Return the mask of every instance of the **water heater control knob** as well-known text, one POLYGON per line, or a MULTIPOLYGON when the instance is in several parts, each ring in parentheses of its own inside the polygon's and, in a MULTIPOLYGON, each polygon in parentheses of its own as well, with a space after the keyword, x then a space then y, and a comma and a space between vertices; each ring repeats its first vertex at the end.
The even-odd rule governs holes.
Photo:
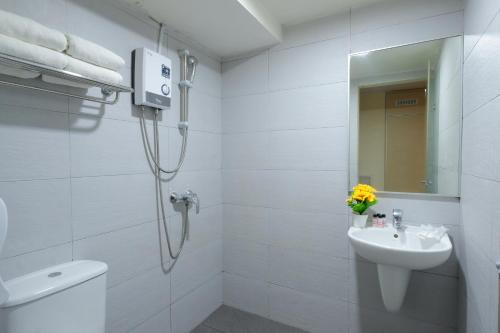
POLYGON ((168 96, 170 92, 170 88, 165 84, 164 83, 161 87, 161 90, 164 95, 168 96))

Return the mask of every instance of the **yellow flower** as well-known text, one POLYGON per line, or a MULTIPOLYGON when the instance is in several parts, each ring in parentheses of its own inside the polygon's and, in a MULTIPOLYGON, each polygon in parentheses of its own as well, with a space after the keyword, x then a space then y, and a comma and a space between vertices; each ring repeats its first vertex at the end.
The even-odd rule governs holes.
POLYGON ((352 200, 360 201, 362 202, 366 200, 370 202, 374 202, 376 199, 375 193, 376 191, 374 188, 368 185, 364 184, 359 184, 353 188, 353 190, 352 194, 350 198, 351 201, 349 202, 348 203, 352 202, 352 200))

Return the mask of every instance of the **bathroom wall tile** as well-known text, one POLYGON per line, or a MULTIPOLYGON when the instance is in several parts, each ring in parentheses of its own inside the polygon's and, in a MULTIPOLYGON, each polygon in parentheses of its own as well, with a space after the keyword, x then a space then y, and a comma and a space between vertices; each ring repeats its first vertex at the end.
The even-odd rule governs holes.
POLYGON ((230 306, 265 317, 269 316, 268 288, 268 284, 265 282, 236 275, 224 272, 223 277, 223 286, 224 304, 230 306))
MULTIPOLYGON (((35 91, 35 90, 30 91, 30 98, 26 98, 26 91, 27 90, 15 87, 3 86, 0 92, 0 110, 8 110, 10 106, 21 108, 34 109, 63 112, 64 113, 68 112, 68 99, 69 98, 48 93, 35 91)), ((9 80, 22 83, 22 79, 17 80, 13 77, 9 77, 9 80)), ((51 86, 40 82, 40 87, 47 87, 51 86)))
POLYGON ((222 239, 214 240, 214 241, 198 250, 198 251, 182 255, 176 264, 172 272, 172 302, 175 302, 195 289, 201 286, 207 281, 222 272, 222 239))
POLYGON ((222 128, 224 133, 252 132, 266 129, 270 114, 268 104, 269 106, 269 98, 267 94, 255 94, 251 95, 224 98, 222 101, 222 128))
MULTIPOLYGON (((221 126, 221 114, 222 112, 221 97, 214 97, 194 90, 190 92, 189 109, 189 126, 191 130, 207 131, 216 133, 220 133, 222 131, 221 126)), ((171 108, 170 113, 175 115, 178 117, 179 113, 177 108, 171 108)), ((175 123, 171 124, 177 127, 177 120, 175 123)))
POLYGON ((172 310, 171 314, 172 318, 172 333, 188 333, 205 319, 222 304, 222 295, 223 291, 222 286, 222 274, 219 274, 206 283, 172 305, 172 310))
POLYGON ((495 225, 497 221, 485 207, 494 207, 496 194, 498 189, 497 183, 484 179, 464 174, 462 176, 462 198, 461 207, 463 231, 467 238, 468 242, 473 242, 482 250, 484 254, 491 258, 492 260, 496 260, 497 252, 497 245, 494 236, 495 225))
POLYGON ((168 307, 139 325, 130 331, 130 333, 171 333, 170 314, 170 307, 168 307))
POLYGON ((1 105, 0 110, 0 156, 0 181, 10 180, 56 178, 69 177, 69 157, 68 118, 67 114, 37 109, 32 109, 5 105, 1 105))
POLYGON ((283 49, 331 39, 347 35, 349 31, 349 12, 345 11, 334 15, 321 18, 308 22, 284 27, 283 35, 283 41, 271 50, 279 50, 283 49))
POLYGON ((270 133, 268 145, 269 153, 269 169, 294 170, 338 170, 345 171, 347 168, 347 156, 348 138, 346 129, 342 127, 336 128, 311 129, 301 130, 274 131, 270 133))
POLYGON ((491 130, 487 129, 492 127, 488 118, 494 116, 494 111, 500 104, 500 99, 495 99, 477 111, 464 117, 463 129, 462 152, 462 172, 468 174, 493 179, 493 168, 490 168, 495 157, 490 154, 492 144, 491 130))
MULTIPOLYGON (((184 171, 221 169, 222 150, 221 149, 221 135, 207 132, 202 132, 191 130, 188 134, 188 144, 185 154, 185 160, 182 169, 184 171)), ((182 143, 182 135, 177 128, 170 128, 169 133, 168 140, 164 139, 164 143, 168 142, 169 159, 169 169, 174 169, 178 164, 182 143)))
POLYGON ((248 170, 257 169, 263 169, 269 166, 270 133, 265 132, 258 132, 254 133, 223 134, 222 138, 223 160, 223 169, 244 169, 248 170))
POLYGON ((497 144, 499 137, 499 124, 500 116, 497 111, 500 104, 500 98, 495 98, 494 100, 464 118, 463 132, 462 167, 463 172, 472 175, 494 180, 500 180, 500 172, 498 168, 500 164, 500 158, 497 153, 497 144))
POLYGON ((3 182, 0 186, 0 196, 8 207, 9 219, 9 228, 4 248, 1 254, 1 258, 5 258, 66 243, 71 241, 70 204, 70 183, 68 179, 56 179, 52 180, 3 182))
POLYGON ((331 127, 346 126, 347 122, 347 85, 344 81, 340 83, 330 84, 319 86, 293 89, 273 92, 269 94, 269 112, 266 113, 266 126, 272 130, 297 129, 331 127))
POLYGON ((222 179, 223 185, 223 202, 240 205, 261 206, 269 206, 268 180, 269 180, 268 173, 264 171, 228 170, 224 170, 222 179))
POLYGON ((348 258, 348 241, 346 235, 348 228, 348 221, 347 216, 317 213, 309 213, 272 209, 269 212, 269 217, 270 239, 271 245, 281 248, 292 249, 303 251, 311 251, 337 257, 348 258))
POLYGON ((457 298, 458 279, 415 272, 415 274, 412 273, 411 284, 407 291, 403 314, 409 317, 415 318, 425 322, 447 327, 456 327, 457 323, 457 310, 458 296, 457 298))
POLYGON ((68 27, 68 32, 73 33, 101 45, 106 45, 107 48, 121 56, 126 62, 126 67, 131 68, 131 51, 142 46, 156 51, 157 29, 151 24, 138 20, 125 11, 119 9, 108 2, 103 3, 97 0, 84 0, 82 1, 69 1, 66 3, 67 11, 67 20, 72 23, 68 27), (126 36, 126 38, 117 38, 117 36, 126 36))
POLYGON ((51 247, 4 259, 0 259, 0 275, 4 280, 8 280, 26 274, 55 265, 61 264, 67 262, 72 261, 72 242, 51 247))
MULTIPOLYGON (((350 304, 350 332, 355 333, 377 333, 381 332, 388 333, 395 333, 400 332, 403 328, 405 332, 412 333, 419 333, 423 332, 434 333, 452 333, 456 332, 456 328, 435 325, 389 313, 387 311, 378 309, 372 309, 360 307, 355 304, 350 304)), ((470 331, 474 333, 479 331, 470 331)))
POLYGON ((160 264, 159 246, 158 243, 157 228, 155 223, 151 222, 80 240, 74 243, 74 259, 82 259, 99 260, 105 262, 109 265, 108 278, 108 287, 113 287, 129 279, 133 278, 145 270, 150 269, 160 264))
POLYGON ((271 90, 276 90, 310 86, 339 82, 347 80, 347 48, 348 43, 347 38, 342 37, 331 40, 307 45, 283 50, 270 52, 269 67, 269 84, 271 90))
POLYGON ((347 191, 347 177, 346 172, 340 171, 271 171, 267 173, 268 179, 267 183, 269 203, 270 207, 275 208, 300 211, 345 214, 347 210, 345 206, 344 198, 347 191))
POLYGON ((268 272, 269 258, 268 246, 263 244, 241 240, 242 239, 224 239, 224 245, 223 260, 224 272, 238 275, 249 278, 257 279, 261 281, 268 281, 268 272))
POLYGON ((467 298, 465 299, 467 311, 467 318, 471 317, 472 322, 476 320, 485 332, 490 332, 489 328, 493 318, 497 317, 497 313, 492 313, 490 309, 491 303, 491 297, 497 297, 498 293, 495 293, 497 287, 489 289, 494 286, 490 282, 492 278, 496 279, 498 285, 498 273, 493 262, 491 262, 483 251, 476 243, 465 237, 465 252, 461 258, 461 262, 465 265, 466 292, 467 298))
POLYGON ((163 310, 168 309, 170 297, 170 286, 169 275, 165 275, 159 268, 155 268, 147 271, 108 290, 107 299, 107 309, 106 332, 114 333, 127 332, 136 327, 151 317, 163 310))
POLYGON ((338 333, 347 333, 349 324, 348 319, 348 307, 346 302, 336 301, 323 297, 299 292, 294 290, 273 285, 270 285, 270 315, 271 319, 315 333, 327 332, 338 333))
POLYGON ((199 62, 195 79, 195 86, 193 87, 193 91, 203 92, 212 96, 220 98, 222 95, 222 91, 221 86, 222 82, 221 71, 221 62, 217 59, 213 59, 205 55, 194 50, 193 54, 198 57, 199 62))
POLYGON ((269 282, 303 292, 338 300, 347 300, 348 294, 348 260, 317 252, 279 248, 271 245, 269 253, 269 282))
POLYGON ((221 175, 221 170, 202 170, 200 171, 180 171, 170 183, 169 190, 180 193, 188 189, 190 189, 197 193, 200 199, 200 207, 207 207, 222 204, 221 175))
POLYGON ((224 204, 223 212, 224 234, 224 239, 242 239, 258 243, 269 244, 269 231, 270 225, 269 210, 265 208, 244 206, 229 204, 224 204))
MULTIPOLYGON (((9 201, 10 218, 20 221, 11 227, 10 237, 19 237, 17 229, 24 234, 15 253, 7 248, 5 254, 16 256, 0 259, 1 272, 6 279, 74 259, 90 259, 103 260, 109 264, 108 291, 107 333, 170 332, 170 275, 164 275, 160 268, 159 236, 164 243, 164 233, 155 220, 154 182, 144 151, 139 124, 140 111, 131 104, 130 94, 122 94, 117 104, 104 107, 96 103, 17 89, 1 88, 0 101, 0 153, 5 158, 0 160, 0 196, 9 201), (11 180, 47 179, 47 185, 36 185, 43 181, 15 182, 11 180), (75 241, 73 249, 71 232, 72 222, 75 241)), ((185 273, 177 292, 183 293, 207 279, 206 269, 222 271, 221 141, 221 73, 220 62, 199 49, 188 47, 200 59, 195 85, 190 94, 190 138, 188 151, 196 158, 186 160, 186 166, 174 181, 164 185, 166 194, 171 190, 183 191, 188 186, 200 194, 203 207, 199 215, 191 214, 192 240, 188 241, 183 254, 185 273), (217 251, 202 251, 218 247, 217 251), (194 268, 205 268, 201 273, 194 268), (213 260, 206 260, 209 253, 213 260)), ((28 16, 47 24, 104 45, 124 58, 127 64, 120 72, 124 77, 124 84, 131 84, 131 51, 138 46, 156 50, 157 26, 142 15, 123 10, 123 5, 113 0, 104 2, 94 0, 72 1, 52 0, 16 1, 6 0, 0 7, 28 16)), ((221 273, 218 277, 182 298, 181 313, 194 309, 193 315, 171 324, 188 332, 200 321, 222 303, 221 273)), ((174 85, 172 108, 160 115, 160 136, 165 139, 162 151, 162 164, 167 166, 169 155, 175 155, 175 142, 169 147, 169 130, 173 134, 179 118, 179 89, 174 85)), ((178 61, 176 49, 184 44, 164 34, 162 53, 171 56, 175 67, 178 61)), ((179 215, 168 206, 169 226, 177 226, 179 215)), ((149 111, 146 115, 149 133, 152 134, 152 116, 149 111)), ((100 94, 99 89, 89 89, 88 94, 100 94)), ((179 230, 174 227, 169 230, 176 235, 179 230)), ((67 89, 71 92, 82 93, 77 89, 67 89)))
POLYGON ((384 213, 390 220, 393 208, 402 209, 404 214, 403 216, 403 220, 410 224, 414 224, 418 225, 423 224, 434 224, 457 225, 460 223, 460 205, 458 199, 454 198, 424 198, 386 197, 384 196, 373 209, 373 211, 384 213))
POLYGON ((468 308, 468 312, 466 316, 467 317, 467 321, 464 326, 466 330, 466 332, 473 332, 484 333, 489 331, 485 328, 484 328, 479 315, 474 307, 469 304, 467 304, 468 308))
POLYGON ((500 8, 500 1, 482 0, 476 0, 474 1, 464 1, 465 8, 464 11, 464 53, 466 59, 495 16, 497 15, 500 8))
POLYGON ((67 27, 68 23, 66 17, 66 0, 40 0, 26 1, 6 0, 2 2, 2 10, 8 11, 23 16, 28 17, 42 24, 54 29, 62 30, 64 31, 67 27))
POLYGON ((401 45, 454 36, 461 35, 463 30, 463 12, 454 12, 456 13, 445 14, 422 19, 389 26, 374 30, 371 30, 351 35, 351 53, 359 52, 382 48, 392 47, 401 45))
POLYGON ((383 27, 401 24, 402 23, 416 21, 426 18, 448 13, 459 11, 463 9, 463 5, 462 1, 456 0, 443 0, 437 1, 429 0, 425 0, 417 2, 407 1, 393 1, 380 2, 358 8, 354 8, 351 13, 351 31, 354 34, 370 30, 375 30, 383 27))
POLYGON ((500 15, 497 15, 466 60, 464 66, 464 100, 464 114, 466 115, 488 102, 500 94, 500 84, 497 79, 500 74, 500 66, 496 60, 500 55, 500 15))
POLYGON ((252 57, 225 62, 222 65, 222 90, 224 98, 245 95, 263 93, 267 91, 268 87, 268 52, 266 51, 252 57))
MULTIPOLYGON (((137 173, 145 173, 150 172, 142 142, 139 124, 134 122, 123 121, 92 117, 83 117, 72 115, 70 116, 71 128, 70 132, 71 144, 71 173, 73 177, 137 173)), ((160 131, 160 135, 165 137, 166 133, 160 131)))
MULTIPOLYGON (((402 316, 419 320, 424 322, 447 327, 456 327, 457 319, 457 291, 458 279, 453 277, 448 277, 413 271, 401 312, 402 316)), ((372 263, 359 261, 351 261, 350 276, 350 301, 364 307, 374 309, 384 309, 381 295, 376 265, 372 263)))
MULTIPOLYGON (((72 216, 74 237, 78 239, 134 225, 152 221, 156 218, 155 193, 155 186, 153 174, 140 174, 138 175, 125 175, 76 178, 72 179, 72 216)), ((171 206, 167 205, 167 209, 171 206)))

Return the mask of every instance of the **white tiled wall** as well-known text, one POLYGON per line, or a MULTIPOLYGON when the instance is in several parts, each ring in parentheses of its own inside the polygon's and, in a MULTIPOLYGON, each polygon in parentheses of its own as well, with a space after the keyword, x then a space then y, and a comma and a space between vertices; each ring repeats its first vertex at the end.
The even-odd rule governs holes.
POLYGON ((500 127, 499 109, 500 105, 500 66, 498 61, 500 42, 500 2, 492 0, 466 1, 465 10, 464 37, 465 41, 464 88, 463 149, 462 174, 462 199, 461 203, 463 239, 460 257, 463 277, 461 303, 463 307, 461 326, 462 332, 473 333, 497 332, 498 322, 498 273, 495 267, 500 248, 499 237, 500 224, 496 218, 494 209, 500 202, 497 194, 500 189, 499 131, 500 127))
MULTIPOLYGON (((394 332, 457 332, 457 321, 466 333, 496 333, 498 277, 494 265, 499 246, 500 228, 494 217, 500 178, 497 140, 499 97, 500 2, 493 0, 468 0, 464 5, 459 0, 387 1, 285 29, 285 42, 255 56, 222 63, 222 78, 218 60, 197 51, 200 63, 196 84, 191 96, 190 143, 185 168, 168 187, 179 191, 189 186, 203 198, 201 214, 192 218, 192 240, 187 243, 184 255, 173 273, 166 276, 160 268, 160 253, 166 244, 159 244, 158 226, 154 220, 154 181, 148 169, 140 139, 137 113, 126 96, 116 105, 106 107, 46 94, 2 87, 0 93, 0 195, 9 205, 11 224, 7 244, 0 258, 0 273, 7 279, 47 266, 79 258, 105 260, 110 264, 108 298, 108 333, 123 332, 143 333, 187 332, 223 302, 227 304, 315 332, 389 333, 394 332), (464 279, 458 279, 456 256, 439 269, 414 273, 401 314, 389 314, 383 310, 374 265, 355 256, 347 241, 348 211, 342 204, 347 191, 347 53, 463 34, 464 30, 464 118, 462 194, 461 210, 456 200, 425 199, 412 197, 383 198, 377 208, 387 213, 394 207, 404 208, 406 221, 448 225, 455 240, 464 279), (457 284, 462 285, 463 313, 457 314, 457 284)), ((25 1, 5 0, 0 7, 104 44, 128 60, 122 75, 130 80, 130 51, 136 47, 155 48, 157 27, 108 1, 45 0, 25 1)), ((173 167, 178 153, 177 111, 172 111, 162 116, 160 134, 165 141, 163 161, 173 167)), ((187 46, 183 42, 165 34, 162 49, 173 59, 174 70, 179 67, 175 49, 187 46)), ((169 209, 169 225, 174 233, 179 232, 179 216, 169 209)), ((172 110, 178 110, 178 92, 174 94, 172 110)))
MULTIPOLYGON (((202 206, 200 214, 191 218, 191 241, 186 243, 185 252, 172 273, 166 275, 161 269, 159 227, 156 221, 154 179, 148 167, 140 133, 138 113, 131 104, 130 96, 124 94, 117 105, 103 107, 99 104, 1 86, 0 93, 0 195, 6 202, 10 216, 10 227, 5 248, 0 257, 0 275, 8 279, 48 266, 76 259, 92 259, 105 261, 109 264, 108 290, 107 333, 187 333, 222 303, 222 265, 221 116, 221 77, 219 60, 190 47, 200 61, 196 82, 190 100, 190 135, 186 161, 182 172, 164 189, 181 191, 189 187, 200 195, 202 206)), ((130 52, 137 47, 156 49, 158 27, 138 14, 130 12, 111 1, 87 0, 0 1, 0 8, 33 18, 55 28, 77 34, 106 46, 126 59, 127 64, 121 73, 130 81, 130 52)), ((180 139, 177 127, 179 102, 177 89, 174 93, 172 109, 162 115, 160 132, 164 162, 173 167, 179 153, 180 139)), ((165 33, 162 50, 173 60, 174 67, 179 68, 177 49, 189 46, 165 33)), ((173 235, 180 235, 180 219, 167 202, 170 229, 173 235)), ((162 240, 163 259, 169 258, 162 240)))
MULTIPOLYGON (((399 332, 404 328, 404 332, 455 332, 457 327, 457 263, 455 257, 441 268, 428 272, 416 272, 411 281, 406 301, 400 315, 388 315, 383 308, 374 265, 354 256, 347 239, 348 213, 344 201, 347 191, 348 138, 347 127, 347 61, 349 52, 462 34, 462 3, 453 0, 415 2, 387 2, 286 29, 284 43, 252 57, 222 63, 223 198, 224 204, 224 303, 315 332, 399 332)), ((460 214, 457 200, 431 200, 408 197, 399 199, 382 198, 378 209, 387 212, 396 207, 404 209, 406 222, 445 224, 458 236, 460 214)))

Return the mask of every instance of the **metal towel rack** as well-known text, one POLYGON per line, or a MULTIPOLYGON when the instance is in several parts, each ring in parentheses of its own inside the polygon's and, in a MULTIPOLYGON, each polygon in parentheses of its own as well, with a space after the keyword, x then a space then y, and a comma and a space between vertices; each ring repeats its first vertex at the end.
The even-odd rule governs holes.
POLYGON ((4 85, 30 89, 85 100, 96 102, 109 105, 117 103, 120 93, 133 93, 133 88, 122 85, 112 84, 97 81, 75 73, 46 66, 15 57, 0 53, 0 64, 6 66, 13 68, 36 72, 80 84, 101 88, 102 97, 98 97, 74 94, 58 90, 41 87, 34 85, 25 84, 24 81, 29 82, 41 81, 37 78, 33 79, 19 79, 23 82, 16 82, 6 81, 4 75, 0 80, 0 85, 4 85), (108 100, 108 97, 114 94, 113 98, 108 100))

